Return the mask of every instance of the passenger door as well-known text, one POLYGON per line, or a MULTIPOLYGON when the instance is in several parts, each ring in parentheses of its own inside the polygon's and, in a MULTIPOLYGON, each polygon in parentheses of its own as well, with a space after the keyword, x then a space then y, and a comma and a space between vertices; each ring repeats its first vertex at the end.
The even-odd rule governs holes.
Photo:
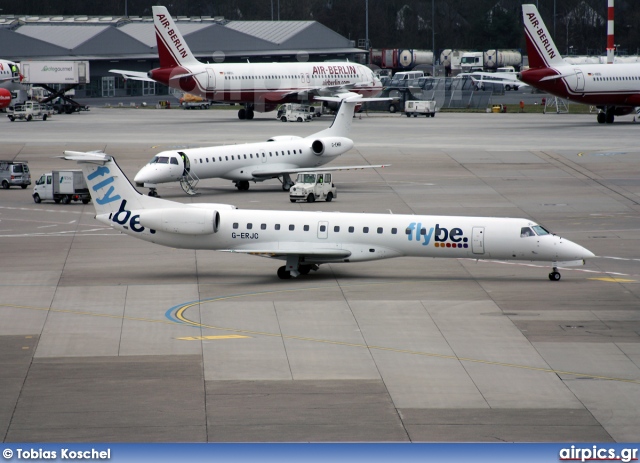
POLYGON ((317 231, 319 240, 320 239, 327 239, 328 237, 328 229, 329 225, 327 221, 321 221, 319 222, 318 223, 318 229, 317 231))

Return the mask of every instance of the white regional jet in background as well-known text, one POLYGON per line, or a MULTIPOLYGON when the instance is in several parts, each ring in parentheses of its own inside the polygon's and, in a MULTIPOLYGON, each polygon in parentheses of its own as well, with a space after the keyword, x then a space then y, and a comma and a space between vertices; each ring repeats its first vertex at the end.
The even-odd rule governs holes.
POLYGON ((469 76, 472 80, 476 89, 479 90, 484 90, 487 83, 488 84, 501 85, 507 91, 513 90, 516 91, 520 88, 529 86, 526 83, 519 81, 515 72, 500 72, 499 70, 495 72, 483 72, 477 71, 469 73, 469 76))
POLYGON ((156 196, 157 184, 180 181, 182 188, 189 194, 195 194, 194 187, 200 179, 221 178, 233 181, 239 190, 249 190, 250 181, 259 182, 274 178, 282 178, 282 187, 287 192, 293 184, 289 174, 305 171, 329 171, 385 167, 388 165, 371 165, 336 167, 320 167, 353 148, 353 141, 348 138, 356 105, 364 101, 387 100, 389 99, 362 98, 359 94, 341 101, 340 107, 331 127, 304 138, 297 136, 275 136, 264 142, 167 151, 158 154, 136 174, 134 180, 137 186, 150 188, 149 196, 156 196))
POLYGON ((525 3, 522 7, 530 69, 517 74, 520 80, 534 87, 556 96, 575 102, 596 106, 600 109, 596 119, 600 123, 613 123, 616 115, 630 114, 636 106, 640 106, 640 64, 631 63, 625 64, 596 64, 572 65, 564 61, 550 35, 535 5, 525 3))
POLYGON ((174 248, 214 250, 269 257, 285 261, 276 274, 283 280, 316 270, 320 264, 328 263, 370 261, 403 256, 541 261, 552 262, 553 270, 549 275, 550 280, 559 280, 558 266, 581 265, 595 254, 575 243, 550 233, 541 226, 528 219, 322 212, 257 210, 242 210, 226 204, 181 203, 142 195, 131 185, 112 157, 102 153, 65 152, 65 159, 79 162, 92 195, 97 220, 121 232, 143 240, 174 248))
POLYGON ((161 6, 152 6, 160 66, 147 73, 114 69, 109 71, 121 75, 126 79, 155 81, 184 92, 200 96, 205 99, 220 102, 243 103, 244 107, 238 111, 238 119, 253 119, 254 111, 263 112, 273 111, 280 103, 312 101, 316 96, 339 96, 346 97, 358 94, 365 96, 375 96, 383 90, 381 82, 368 67, 355 63, 318 62, 236 63, 202 63, 195 58, 166 8, 161 6))

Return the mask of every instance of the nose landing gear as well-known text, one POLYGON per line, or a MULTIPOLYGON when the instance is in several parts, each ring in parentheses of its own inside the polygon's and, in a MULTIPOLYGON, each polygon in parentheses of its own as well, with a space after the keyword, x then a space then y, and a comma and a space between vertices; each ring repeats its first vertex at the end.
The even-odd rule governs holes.
POLYGON ((561 274, 557 271, 557 267, 553 267, 553 271, 548 275, 550 280, 553 281, 559 281, 561 278, 561 274))

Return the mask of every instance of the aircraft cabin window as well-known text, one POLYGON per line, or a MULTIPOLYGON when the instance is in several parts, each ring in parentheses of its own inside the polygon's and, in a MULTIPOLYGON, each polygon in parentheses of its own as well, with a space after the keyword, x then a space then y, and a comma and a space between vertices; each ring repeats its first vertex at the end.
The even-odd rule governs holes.
POLYGON ((354 233, 354 227, 352 226, 351 225, 348 229, 349 233, 354 233))
POLYGON ((248 223, 247 225, 247 229, 250 230, 252 229, 252 223, 248 223))
POLYGON ((261 223, 261 228, 262 230, 266 230, 267 226, 267 225, 263 223, 262 225, 261 223))
POLYGON ((295 229, 295 225, 291 224, 289 226, 289 230, 292 231, 296 230, 295 229))
POLYGON ((209 163, 209 158, 206 158, 206 162, 209 163))
POLYGON ((228 161, 229 160, 228 156, 225 156, 225 160, 228 161))
POLYGON ((363 227, 363 233, 368 233, 369 231, 369 227, 363 227))
POLYGON ((262 156, 263 158, 266 157, 265 153, 262 153, 262 156))
POLYGON ((338 226, 334 226, 334 232, 338 232, 340 231, 340 227, 338 226))
POLYGON ((233 160, 235 160, 234 155, 232 155, 231 158, 233 160))
POLYGON ((289 150, 287 151, 288 155, 291 155, 291 152, 289 150))
POLYGON ((305 231, 309 231, 309 225, 304 225, 303 230, 305 231))
POLYGON ((273 156, 271 152, 269 154, 271 158, 273 156))
POLYGON ((323 232, 327 231, 327 227, 325 225, 321 225, 320 227, 320 231, 323 232))
POLYGON ((392 228, 391 231, 392 234, 397 234, 397 228, 392 228))
POLYGON ((274 230, 280 230, 280 224, 275 224, 274 228, 276 229, 274 230))
POLYGON ((171 156, 170 163, 174 165, 178 165, 178 162, 176 158, 172 157, 171 156))
POLYGON ((233 223, 233 229, 238 229, 238 225, 239 227, 238 223, 233 223))
POLYGON ((383 228, 382 227, 378 227, 377 229, 377 233, 380 234, 384 233, 383 232, 383 228))
POLYGON ((253 159, 253 154, 250 154, 250 158, 253 159))

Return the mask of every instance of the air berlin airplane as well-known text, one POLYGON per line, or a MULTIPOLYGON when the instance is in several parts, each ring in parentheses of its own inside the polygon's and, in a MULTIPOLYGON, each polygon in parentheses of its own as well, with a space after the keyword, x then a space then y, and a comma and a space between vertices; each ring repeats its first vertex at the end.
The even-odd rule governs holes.
POLYGON ((153 6, 153 12, 160 66, 146 73, 113 69, 109 72, 121 74, 127 79, 155 81, 191 94, 197 95, 211 101, 241 103, 245 106, 237 112, 239 119, 253 119, 254 111, 263 112, 273 111, 280 103, 312 101, 315 96, 350 97, 359 94, 366 97, 376 96, 382 90, 382 84, 369 68, 359 64, 347 62, 339 63, 333 62, 251 63, 205 64, 195 58, 166 8, 161 6, 153 6))
POLYGON ((525 3, 522 7, 530 69, 517 74, 520 80, 534 87, 556 96, 575 102, 596 106, 600 110, 597 116, 598 123, 614 123, 614 116, 630 114, 640 103, 640 64, 598 64, 572 65, 564 61, 550 35, 535 5, 525 3))
POLYGON ((11 90, 17 90, 21 88, 21 81, 22 77, 19 72, 19 69, 16 63, 9 61, 0 59, 0 110, 10 106, 12 99, 11 90))

